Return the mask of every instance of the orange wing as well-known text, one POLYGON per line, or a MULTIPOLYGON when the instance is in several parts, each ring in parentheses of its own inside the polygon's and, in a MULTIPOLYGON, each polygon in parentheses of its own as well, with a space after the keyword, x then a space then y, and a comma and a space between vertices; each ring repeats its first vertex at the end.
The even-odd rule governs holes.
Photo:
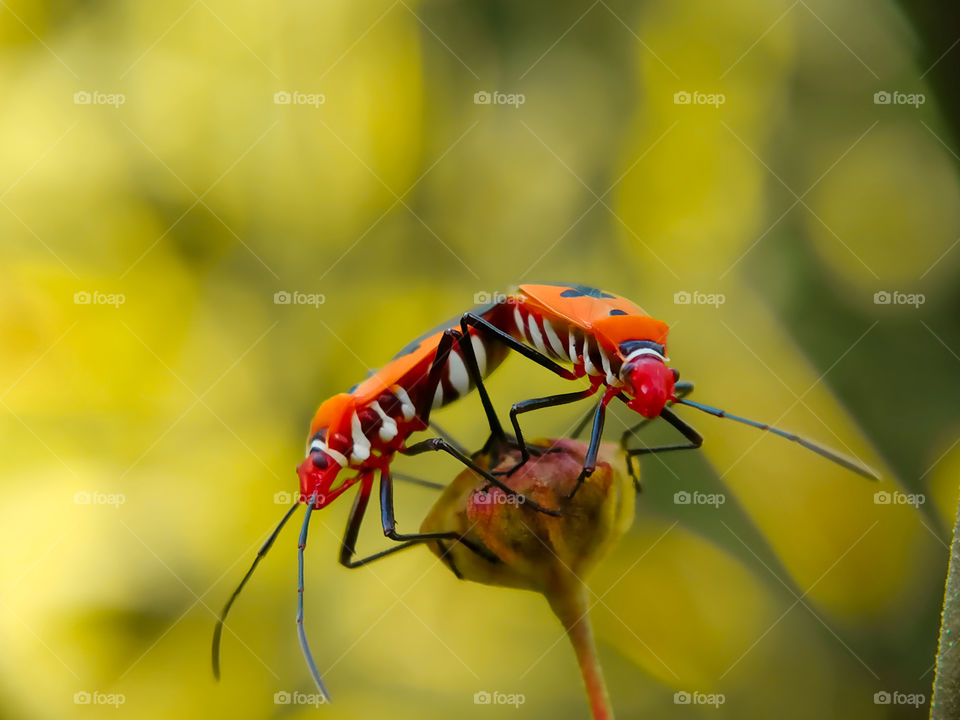
MULTIPOLYGON (((433 328, 411 342, 396 354, 393 359, 360 383, 347 391, 354 396, 359 404, 363 405, 377 398, 380 394, 394 385, 408 386, 413 384, 403 381, 422 364, 425 365, 417 372, 424 373, 428 372, 436 353, 441 337, 446 330, 459 328, 459 314, 433 328)), ((478 306, 472 309, 475 314, 484 315, 499 306, 494 303, 478 306)), ((487 373, 491 372, 500 361, 488 356, 487 373)))
POLYGON ((350 390, 350 392, 361 406, 371 402, 395 384, 404 385, 403 380, 421 364, 425 364, 427 371, 434 358, 443 331, 432 331, 426 336, 416 339, 404 348, 389 362, 372 375, 350 390))
POLYGON ((528 305, 539 310, 548 316, 558 317, 586 331, 592 330, 595 323, 612 315, 635 315, 648 316, 644 310, 625 298, 600 290, 582 285, 520 285, 518 291, 528 305))
POLYGON ((517 290, 517 295, 526 305, 548 317, 559 318, 595 336, 614 352, 624 341, 646 339, 665 345, 669 327, 663 322, 650 317, 644 310, 626 298, 583 285, 542 285, 520 285, 517 290))
POLYGON ((404 380, 422 363, 424 368, 421 372, 427 372, 435 354, 442 332, 430 331, 429 333, 413 341, 397 354, 391 361, 345 393, 334 395, 323 403, 317 411, 311 424, 311 438, 320 428, 330 428, 331 432, 349 434, 349 425, 352 414, 356 409, 364 407, 395 385, 404 385, 404 380))

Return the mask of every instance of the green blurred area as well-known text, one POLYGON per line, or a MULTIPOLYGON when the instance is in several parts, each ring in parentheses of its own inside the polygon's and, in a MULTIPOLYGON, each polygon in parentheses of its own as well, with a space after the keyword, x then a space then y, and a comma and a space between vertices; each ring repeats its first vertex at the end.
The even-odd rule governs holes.
MULTIPOLYGON (((706 440, 702 452, 647 459, 633 530, 592 578, 600 650, 618 717, 883 718, 926 716, 927 707, 875 704, 875 692, 929 693, 950 522, 958 497, 960 208, 954 112, 934 94, 956 67, 949 33, 918 35, 893 3, 758 0, 614 2, 93 2, 5 0, 0 4, 0 517, 0 715, 6 718, 133 717, 582 718, 588 713, 573 655, 542 597, 459 582, 424 548, 351 572, 335 563, 349 500, 315 513, 307 559, 307 628, 335 704, 324 708, 276 703, 275 693, 312 692, 295 636, 296 530, 287 529, 235 608, 225 639, 224 680, 216 685, 208 667, 214 617, 294 491, 309 420, 321 400, 350 386, 422 331, 517 282, 572 281, 618 291, 671 325, 670 361, 706 403, 786 427, 864 459, 882 472, 881 485, 870 484, 783 441, 684 409, 706 440), (478 690, 525 694, 523 708, 474 705, 478 690), (720 708, 676 705, 676 691, 724 694, 720 708), (725 494, 722 506, 676 504, 681 491, 725 494), (875 503, 877 492, 923 494, 919 507, 875 503), (875 104, 876 92, 923 93, 923 104, 875 104), (278 304, 276 293, 321 294, 323 304, 278 304), (723 94, 723 104, 678 103, 677 93, 723 94), (523 104, 477 104, 483 93, 523 94, 523 104), (683 303, 682 296, 723 296, 723 304, 683 303), (920 305, 894 302, 920 293, 920 305)), ((514 356, 490 380, 496 405, 572 388, 514 356)), ((483 416, 475 396, 435 416, 470 448, 484 442, 483 416)), ((428 489, 404 485, 396 490, 401 531, 417 528, 435 497, 428 489)), ((397 469, 446 482, 460 471, 451 459, 422 457, 398 460, 397 469)), ((529 415, 530 434, 561 436, 585 408, 529 415)), ((374 511, 360 541, 372 551, 385 545, 374 511)), ((617 411, 607 424, 611 440, 636 419, 617 411)), ((672 437, 653 425, 648 441, 672 437)))

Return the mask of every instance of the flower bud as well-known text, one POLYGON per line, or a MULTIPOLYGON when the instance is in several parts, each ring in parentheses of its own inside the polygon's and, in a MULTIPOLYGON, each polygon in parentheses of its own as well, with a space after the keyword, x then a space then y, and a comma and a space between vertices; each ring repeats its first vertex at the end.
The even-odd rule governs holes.
MULTIPOLYGON (((497 476, 519 495, 511 495, 468 470, 460 474, 439 498, 423 522, 421 532, 456 531, 499 558, 499 562, 492 562, 461 544, 431 543, 432 550, 442 558, 446 555, 463 578, 487 584, 529 589, 548 594, 559 584, 568 584, 571 575, 581 579, 628 529, 633 518, 634 491, 624 472, 614 469, 622 463, 615 446, 601 445, 595 472, 583 482, 572 499, 568 497, 575 487, 583 465, 587 447, 579 441, 561 439, 541 442, 554 450, 532 458, 510 476, 497 476), (558 518, 524 505, 525 498, 561 513, 558 518)), ((504 454, 491 471, 507 471, 521 459, 518 451, 504 454)))
MULTIPOLYGON (((634 488, 622 470, 623 458, 614 445, 601 445, 596 468, 570 499, 582 471, 587 445, 573 439, 538 441, 553 450, 534 457, 510 475, 497 476, 517 494, 512 496, 469 470, 460 474, 439 498, 421 525, 421 532, 457 531, 474 549, 460 542, 440 541, 429 544, 434 553, 443 559, 461 578, 486 584, 533 590, 544 594, 571 639, 582 671, 595 720, 609 720, 612 716, 589 621, 587 591, 582 579, 627 531, 634 517, 634 488), (525 498, 561 514, 554 517, 524 504, 525 498)), ((519 452, 514 451, 494 460, 493 472, 509 470, 520 460, 519 452)), ((474 460, 482 466, 492 460, 480 456, 474 460)))

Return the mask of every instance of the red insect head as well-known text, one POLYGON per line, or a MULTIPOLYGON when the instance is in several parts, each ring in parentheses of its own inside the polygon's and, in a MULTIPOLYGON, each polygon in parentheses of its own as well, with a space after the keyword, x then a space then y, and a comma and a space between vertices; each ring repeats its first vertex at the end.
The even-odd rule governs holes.
MULTIPOLYGON (((346 481, 337 488, 332 487, 346 461, 344 453, 315 441, 306 457, 297 468, 300 484, 300 501, 306 503, 316 494, 313 505, 314 509, 319 509, 329 504, 354 482, 346 481), (318 444, 324 446, 319 449, 318 444)), ((350 442, 344 437, 335 434, 331 439, 331 445, 345 446, 350 442)))
POLYGON ((679 374, 667 366, 659 355, 651 353, 640 355, 630 360, 622 367, 621 376, 626 385, 624 392, 631 397, 626 403, 631 409, 648 418, 658 417, 668 401, 674 398, 674 386, 679 374))

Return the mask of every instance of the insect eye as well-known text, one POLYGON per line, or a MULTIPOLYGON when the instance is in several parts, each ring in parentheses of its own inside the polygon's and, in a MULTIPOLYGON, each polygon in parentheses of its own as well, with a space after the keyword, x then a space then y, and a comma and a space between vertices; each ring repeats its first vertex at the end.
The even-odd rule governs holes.
POLYGON ((326 469, 328 466, 328 459, 325 453, 319 452, 311 453, 311 458, 314 466, 319 469, 326 469))

